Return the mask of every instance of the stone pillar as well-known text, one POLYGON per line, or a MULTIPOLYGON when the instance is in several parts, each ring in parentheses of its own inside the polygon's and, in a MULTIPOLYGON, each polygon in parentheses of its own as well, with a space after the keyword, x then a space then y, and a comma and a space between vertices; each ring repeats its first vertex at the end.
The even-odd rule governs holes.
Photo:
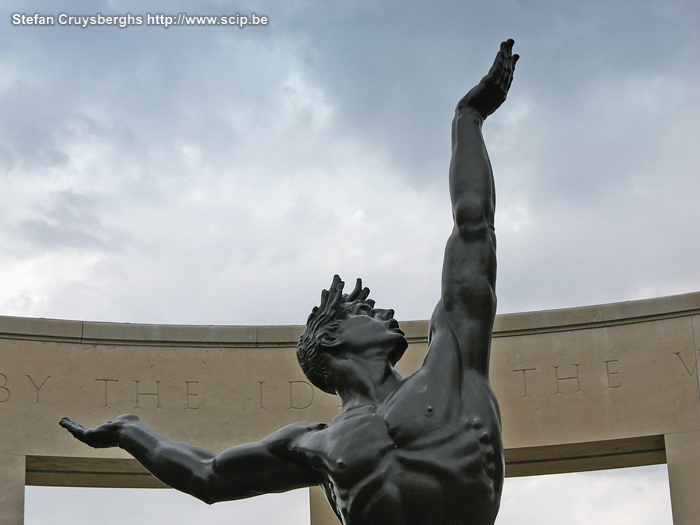
POLYGON ((665 442, 671 498, 673 521, 674 525, 697 525, 700 514, 700 498, 698 498, 698 489, 700 485, 700 430, 669 434, 665 435, 665 442))
POLYGON ((23 525, 24 521, 24 502, 25 480, 25 456, 17 455, 0 454, 0 525, 23 525))
POLYGON ((318 487, 310 487, 310 521, 311 525, 340 525, 340 522, 331 508, 322 490, 318 487))

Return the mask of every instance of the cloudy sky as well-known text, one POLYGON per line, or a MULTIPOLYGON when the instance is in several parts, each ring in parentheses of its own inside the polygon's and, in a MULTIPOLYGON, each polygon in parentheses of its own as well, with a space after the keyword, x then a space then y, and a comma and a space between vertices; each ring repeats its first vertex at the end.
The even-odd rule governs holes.
MULTIPOLYGON (((456 102, 487 71, 501 40, 514 37, 521 58, 508 102, 483 126, 498 185, 499 313, 588 305, 689 292, 700 290, 699 179, 700 151, 700 1, 418 1, 94 2, 28 1, 0 3, 0 315, 124 322, 196 324, 301 324, 335 272, 350 280, 361 275, 379 303, 396 309, 398 319, 426 319, 437 301, 442 249, 451 226, 446 178, 450 152, 450 122, 456 102), (144 23, 127 27, 56 25, 45 27, 13 24, 12 13, 52 15, 135 15, 144 23), (147 14, 266 15, 267 25, 237 27, 147 25, 147 14)), ((572 523, 670 523, 663 466, 633 474, 585 474, 556 502, 572 523), (596 499, 612 492, 638 495, 637 504, 623 510, 596 499), (621 513, 592 518, 590 505, 621 513)), ((512 483, 499 524, 522 523, 530 489, 550 494, 565 483, 540 478, 512 483)), ((40 512, 53 497, 29 492, 31 512, 40 512)), ((539 503, 526 523, 553 523, 554 517, 538 522, 539 503)), ((67 511, 55 512, 56 524, 68 523, 67 511)))

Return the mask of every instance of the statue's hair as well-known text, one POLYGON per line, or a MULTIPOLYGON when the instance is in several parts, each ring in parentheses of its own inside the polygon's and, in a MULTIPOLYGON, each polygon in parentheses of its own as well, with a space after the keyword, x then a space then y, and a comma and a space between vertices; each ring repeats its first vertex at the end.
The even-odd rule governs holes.
POLYGON ((297 348, 297 357, 302 370, 311 383, 325 392, 332 394, 336 393, 331 384, 330 373, 321 355, 324 335, 332 334, 337 328, 348 304, 357 301, 364 301, 373 306, 375 302, 368 299, 369 289, 362 287, 361 279, 357 279, 355 289, 349 294, 343 294, 344 282, 336 274, 328 290, 322 290, 320 306, 314 307, 308 318, 306 327, 299 340, 297 348))

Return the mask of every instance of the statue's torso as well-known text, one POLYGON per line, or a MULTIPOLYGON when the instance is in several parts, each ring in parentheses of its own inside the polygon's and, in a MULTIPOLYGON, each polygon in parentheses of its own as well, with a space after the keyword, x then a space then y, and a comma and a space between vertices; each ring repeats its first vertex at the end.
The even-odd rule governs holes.
POLYGON ((450 393, 418 372, 406 381, 380 405, 368 405, 345 411, 323 430, 310 433, 297 443, 298 450, 322 476, 327 496, 348 525, 400 525, 421 524, 452 525, 467 523, 478 525, 493 524, 498 508, 503 478, 503 458, 498 409, 495 398, 487 381, 478 375, 463 383, 459 392, 450 393))

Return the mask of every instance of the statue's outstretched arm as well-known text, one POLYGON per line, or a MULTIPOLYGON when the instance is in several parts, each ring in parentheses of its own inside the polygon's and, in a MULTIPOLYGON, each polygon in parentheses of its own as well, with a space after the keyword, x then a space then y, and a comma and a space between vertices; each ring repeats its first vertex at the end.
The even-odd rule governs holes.
POLYGON ((496 306, 495 286, 496 274, 496 242, 494 226, 495 196, 493 174, 481 131, 483 120, 495 111, 504 102, 513 77, 513 72, 518 56, 512 54, 513 40, 504 41, 488 74, 458 102, 452 129, 452 157, 449 175, 449 181, 454 227, 446 248, 443 268, 441 298, 431 321, 432 338, 439 337, 438 346, 459 346, 461 365, 487 375, 491 335, 496 306))
POLYGON ((124 415, 94 429, 87 429, 67 418, 63 418, 60 424, 79 440, 95 448, 119 447, 127 451, 158 479, 177 490, 190 494, 207 503, 245 498, 267 493, 285 491, 317 484, 313 469, 291 457, 289 443, 297 437, 314 429, 314 425, 302 424, 290 425, 261 441, 237 446, 217 455, 198 447, 169 440, 147 427, 134 415, 124 415))

